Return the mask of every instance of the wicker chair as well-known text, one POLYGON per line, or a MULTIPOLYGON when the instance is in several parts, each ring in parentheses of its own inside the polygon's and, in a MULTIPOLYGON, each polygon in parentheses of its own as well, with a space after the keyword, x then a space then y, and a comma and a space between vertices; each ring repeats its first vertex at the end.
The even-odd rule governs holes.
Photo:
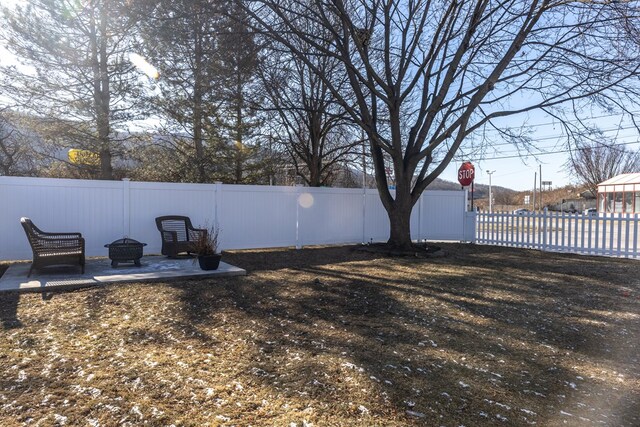
POLYGON ((27 277, 29 277, 34 269, 40 269, 47 266, 56 265, 79 264, 84 274, 85 260, 85 241, 80 233, 45 232, 36 227, 29 218, 21 218, 21 224, 25 231, 33 253, 33 261, 27 277))
POLYGON ((161 253, 170 257, 176 257, 181 252, 186 252, 190 254, 195 251, 194 243, 203 233, 206 237, 207 229, 197 229, 193 227, 190 218, 185 216, 163 216, 155 219, 157 227, 161 234, 162 242, 162 248, 161 253))

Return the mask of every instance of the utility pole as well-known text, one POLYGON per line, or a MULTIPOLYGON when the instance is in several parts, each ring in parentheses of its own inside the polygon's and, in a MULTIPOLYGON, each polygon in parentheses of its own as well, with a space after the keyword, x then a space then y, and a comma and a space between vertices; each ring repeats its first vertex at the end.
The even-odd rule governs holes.
POLYGON ((492 193, 492 179, 491 181, 492 175, 495 171, 496 170, 490 171, 488 170, 486 171, 489 176, 489 212, 491 215, 492 211, 492 204, 493 200, 492 193))
POLYGON ((539 199, 540 210, 542 211, 544 208, 542 194, 542 176, 541 163, 539 166, 540 173, 539 174, 539 188, 540 192, 539 199))
POLYGON ((533 209, 532 209, 535 213, 536 209, 536 194, 537 176, 537 172, 534 172, 534 178, 533 197, 533 209))

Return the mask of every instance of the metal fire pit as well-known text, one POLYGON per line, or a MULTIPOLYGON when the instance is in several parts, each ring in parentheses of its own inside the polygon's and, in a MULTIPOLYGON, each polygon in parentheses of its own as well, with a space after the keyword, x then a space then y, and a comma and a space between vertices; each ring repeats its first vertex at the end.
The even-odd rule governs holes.
POLYGON ((136 266, 141 267, 140 259, 143 255, 143 248, 147 243, 142 243, 130 238, 124 238, 120 239, 104 246, 109 249, 109 257, 111 260, 111 267, 117 267, 119 262, 133 262, 136 266))

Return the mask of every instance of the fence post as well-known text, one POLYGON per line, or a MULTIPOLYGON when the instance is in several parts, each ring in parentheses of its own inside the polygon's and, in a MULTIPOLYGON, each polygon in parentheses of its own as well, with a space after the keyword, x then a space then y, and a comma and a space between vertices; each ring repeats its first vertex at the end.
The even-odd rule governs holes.
POLYGON ((419 244, 422 238, 422 226, 421 228, 422 220, 422 206, 424 195, 424 191, 423 191, 420 196, 418 202, 418 226, 417 241, 419 244))
POLYGON ((467 226, 467 222, 468 194, 468 190, 465 188, 463 188, 463 195, 464 193, 463 200, 463 230, 461 242, 465 242, 467 238, 467 232, 466 234, 467 226))
POLYGON ((302 184, 296 184, 295 195, 296 212, 295 233, 295 249, 301 249, 300 236, 300 199, 302 184))
POLYGON ((126 237, 130 236, 130 178, 123 178, 122 180, 123 212, 123 221, 122 236, 126 237))
POLYGON ((364 245, 366 242, 366 200, 367 192, 366 187, 363 186, 363 191, 362 212, 362 244, 364 245))
POLYGON ((213 184, 215 184, 214 195, 214 222, 213 226, 218 227, 219 227, 219 207, 221 203, 222 195, 222 182, 218 181, 217 181, 213 184))
POLYGON ((547 250, 547 216, 548 210, 546 206, 543 210, 543 215, 542 234, 543 232, 542 241, 542 249, 543 251, 547 250))

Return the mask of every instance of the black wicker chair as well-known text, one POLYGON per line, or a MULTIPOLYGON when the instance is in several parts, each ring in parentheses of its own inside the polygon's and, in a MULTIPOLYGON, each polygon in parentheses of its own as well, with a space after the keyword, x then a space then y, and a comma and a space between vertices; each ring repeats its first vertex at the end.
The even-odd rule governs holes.
POLYGON ((85 241, 80 233, 45 232, 36 227, 29 218, 21 218, 21 224, 24 229, 33 252, 33 261, 27 277, 29 277, 34 269, 40 269, 47 266, 57 265, 80 264, 83 274, 85 265, 85 241))
POLYGON ((170 257, 176 257, 178 253, 185 252, 189 254, 195 252, 194 243, 203 233, 206 237, 207 230, 194 228, 189 217, 183 216, 163 216, 155 219, 157 227, 161 234, 162 242, 162 248, 161 253, 170 257))

